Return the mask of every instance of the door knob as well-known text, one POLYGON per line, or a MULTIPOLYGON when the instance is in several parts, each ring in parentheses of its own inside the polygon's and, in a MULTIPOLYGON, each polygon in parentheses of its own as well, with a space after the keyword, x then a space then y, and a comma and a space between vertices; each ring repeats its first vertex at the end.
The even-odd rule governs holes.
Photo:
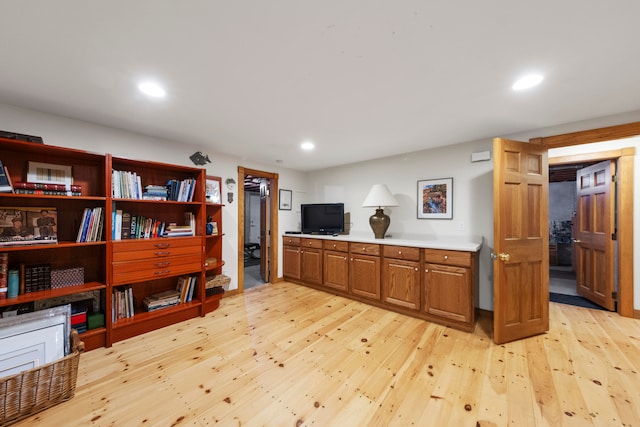
POLYGON ((572 239, 572 242, 576 244, 580 244, 581 242, 581 240, 576 239, 572 239))
POLYGON ((499 259, 502 261, 508 261, 510 260, 510 256, 509 254, 501 253, 497 254, 493 252, 490 255, 493 260, 499 259))

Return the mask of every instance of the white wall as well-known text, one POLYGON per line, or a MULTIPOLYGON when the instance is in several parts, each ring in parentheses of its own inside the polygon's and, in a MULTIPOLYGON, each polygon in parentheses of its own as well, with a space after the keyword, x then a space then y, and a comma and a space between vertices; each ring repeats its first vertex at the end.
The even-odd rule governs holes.
MULTIPOLYGON (((493 142, 490 138, 338 167, 305 174, 272 165, 260 164, 212 152, 202 147, 158 139, 116 129, 0 104, 0 130, 43 136, 46 144, 77 148, 97 152, 107 152, 117 156, 179 164, 191 165, 188 155, 200 150, 210 155, 212 163, 207 165, 207 174, 222 176, 224 201, 227 191, 224 180, 229 177, 237 179, 237 166, 279 173, 279 188, 292 190, 292 211, 279 211, 279 232, 299 229, 300 203, 344 201, 346 211, 351 212, 352 232, 369 232, 368 217, 374 212, 369 208, 362 208, 361 204, 373 183, 386 183, 401 205, 387 210, 391 217, 390 233, 399 236, 403 234, 416 234, 445 239, 449 236, 469 236, 483 239, 484 243, 480 255, 479 291, 476 296, 476 306, 488 310, 493 310, 492 263, 489 256, 493 243, 493 194, 492 183, 493 161, 470 163, 471 152, 490 150, 493 142), (453 220, 417 220, 417 180, 453 177, 453 220)), ((526 141, 533 137, 547 136, 620 124, 640 121, 640 111, 536 130, 504 137, 526 141)), ((225 205, 223 213, 225 273, 232 277, 231 289, 237 288, 237 240, 238 218, 236 193, 234 203, 225 205)), ((640 265, 640 185, 634 188, 634 265, 640 265)), ((628 139, 590 148, 586 150, 607 149, 617 146, 635 146, 637 151, 635 163, 636 182, 640 173, 640 144, 637 139, 628 139)), ((634 309, 640 309, 640 274, 634 274, 634 309)), ((282 256, 280 247, 278 278, 282 270, 282 256)), ((572 153, 577 153, 580 147, 567 148, 572 153)), ((553 150, 550 155, 562 155, 553 150)))
MULTIPOLYGON (((279 184, 281 188, 293 189, 294 193, 305 193, 306 179, 304 174, 273 165, 267 165, 248 161, 211 151, 204 147, 148 137, 143 135, 81 121, 0 104, 0 130, 40 136, 44 139, 45 144, 78 149, 99 153, 110 153, 114 156, 192 166, 189 156, 198 150, 208 154, 212 162, 206 165, 207 174, 222 177, 222 200, 226 205, 223 209, 223 257, 226 263, 222 271, 232 278, 230 289, 237 288, 238 221, 237 184, 234 192, 234 202, 230 204, 226 201, 228 189, 224 183, 226 178, 234 178, 237 182, 238 166, 260 170, 279 174, 279 184)), ((294 229, 298 221, 290 215, 281 214, 288 211, 280 211, 279 230, 294 229)), ((279 257, 278 271, 281 271, 282 258, 279 257)))

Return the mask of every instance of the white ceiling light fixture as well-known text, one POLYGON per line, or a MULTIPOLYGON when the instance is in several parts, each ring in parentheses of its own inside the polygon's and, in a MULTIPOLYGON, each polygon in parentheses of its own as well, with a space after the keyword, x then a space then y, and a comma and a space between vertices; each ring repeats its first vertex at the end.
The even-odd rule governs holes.
POLYGON ((518 91, 528 89, 535 86, 539 84, 543 81, 544 77, 539 74, 531 74, 523 77, 516 81, 512 86, 512 90, 518 91))
POLYGON ((306 151, 309 151, 314 149, 315 147, 314 143, 310 141, 306 141, 301 144, 301 148, 306 151))
POLYGON ((139 90, 149 96, 157 98, 161 98, 165 97, 166 93, 164 89, 156 83, 150 82, 143 82, 138 85, 139 90))

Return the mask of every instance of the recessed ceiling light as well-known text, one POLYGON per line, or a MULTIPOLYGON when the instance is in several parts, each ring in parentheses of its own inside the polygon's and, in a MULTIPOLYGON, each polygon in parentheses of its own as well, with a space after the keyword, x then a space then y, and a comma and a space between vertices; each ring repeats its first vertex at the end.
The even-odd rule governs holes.
POLYGON ((537 85, 542 82, 544 76, 537 74, 531 74, 526 76, 525 76, 520 79, 513 84, 512 89, 517 91, 527 89, 537 85))
POLYGON ((301 144, 301 148, 308 151, 314 149, 315 145, 310 141, 306 141, 301 144))
POLYGON ((139 90, 148 95, 154 97, 161 98, 165 96, 165 90, 157 84, 152 82, 144 82, 138 85, 139 90))

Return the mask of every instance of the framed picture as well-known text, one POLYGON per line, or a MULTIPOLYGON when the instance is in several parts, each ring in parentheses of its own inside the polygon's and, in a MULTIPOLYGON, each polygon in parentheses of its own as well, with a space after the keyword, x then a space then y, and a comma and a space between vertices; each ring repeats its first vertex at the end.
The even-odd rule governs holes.
POLYGON ((279 192, 279 209, 282 210, 292 210, 292 191, 290 190, 280 189, 279 192))
POLYGON ((206 179, 206 183, 205 187, 206 191, 206 203, 219 204, 221 203, 221 195, 220 190, 221 178, 211 177, 208 176, 206 179))
POLYGON ((69 186, 73 184, 72 170, 71 166, 34 162, 28 161, 27 182, 47 184, 61 184, 69 186))
POLYGON ((445 178, 443 179, 422 180, 417 182, 417 215, 418 219, 452 219, 452 213, 453 201, 452 194, 453 178, 445 178))

